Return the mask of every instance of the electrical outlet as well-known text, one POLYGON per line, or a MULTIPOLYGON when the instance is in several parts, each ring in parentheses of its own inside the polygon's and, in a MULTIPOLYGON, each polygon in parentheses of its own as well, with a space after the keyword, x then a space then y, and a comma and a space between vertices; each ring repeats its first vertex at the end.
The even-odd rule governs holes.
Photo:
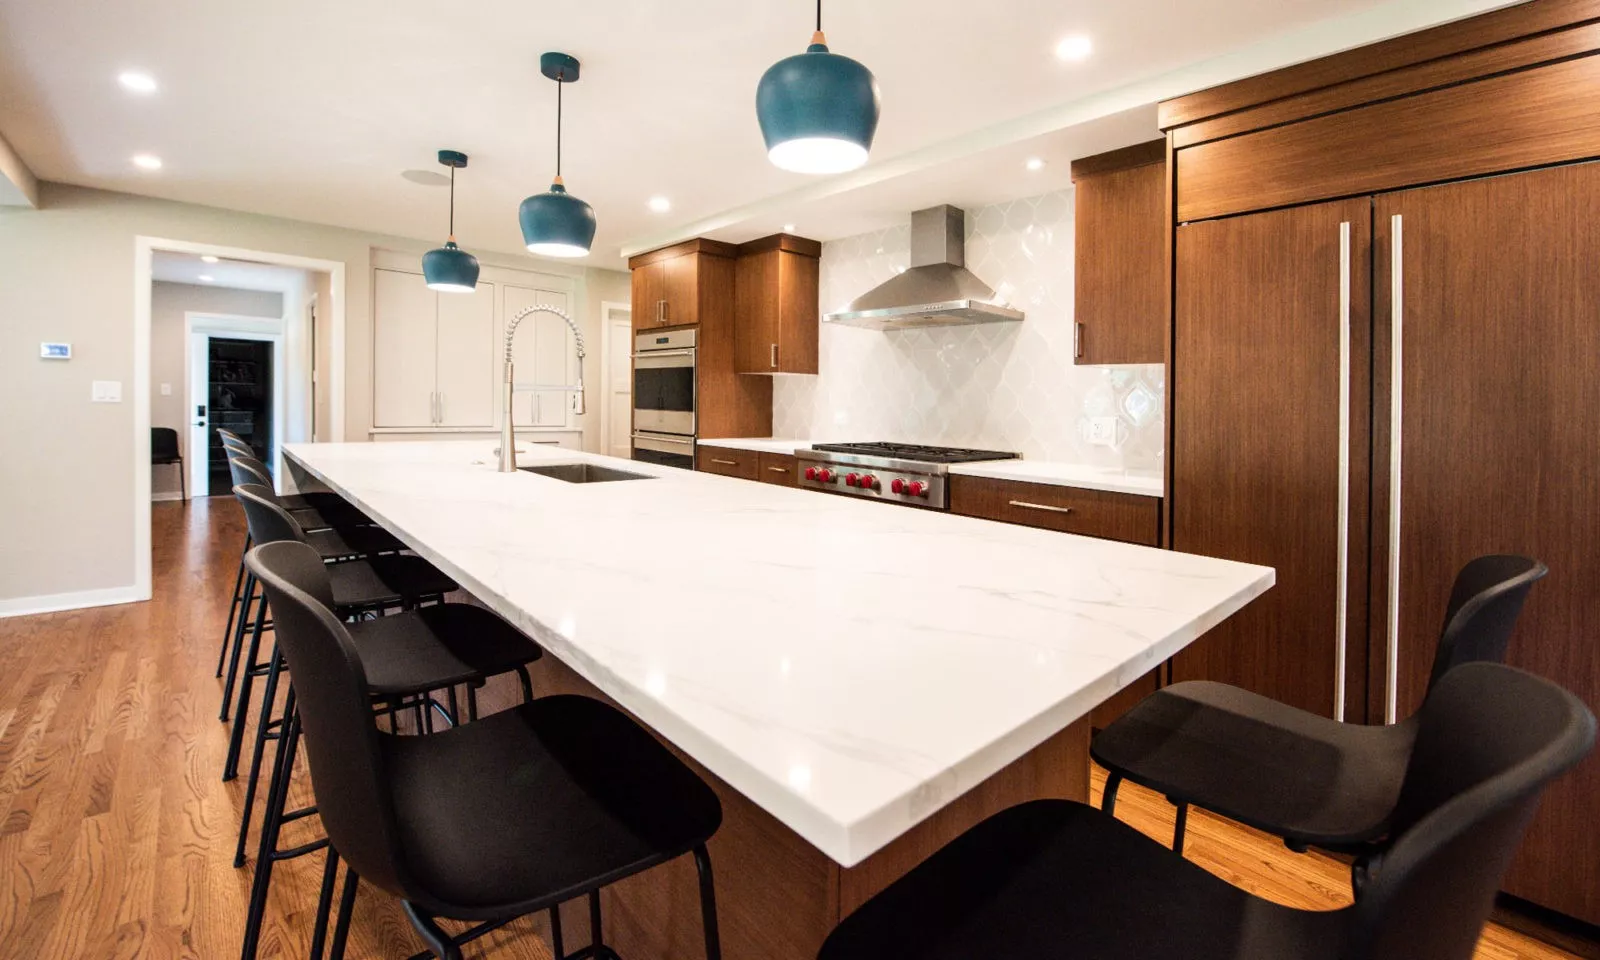
POLYGON ((159 386, 159 392, 161 396, 170 396, 173 394, 172 383, 161 383, 159 386))
POLYGON ((1089 418, 1088 442, 1094 445, 1107 446, 1115 446, 1117 433, 1117 418, 1112 416, 1089 418))

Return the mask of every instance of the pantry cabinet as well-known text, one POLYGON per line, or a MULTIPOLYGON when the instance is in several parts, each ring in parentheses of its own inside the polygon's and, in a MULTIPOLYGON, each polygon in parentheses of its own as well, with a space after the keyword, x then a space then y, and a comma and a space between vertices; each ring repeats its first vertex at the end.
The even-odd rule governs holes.
POLYGON ((494 360, 495 284, 482 282, 473 294, 438 293, 427 288, 421 273, 377 268, 373 272, 374 333, 373 426, 379 428, 492 428, 495 422, 494 407, 496 372, 494 360))
POLYGON ((741 245, 736 266, 735 357, 736 371, 746 374, 814 374, 818 372, 820 242, 798 237, 780 234, 741 245))
POLYGON ((1075 361, 1080 364, 1162 363, 1165 357, 1168 304, 1166 204, 1167 183, 1166 140, 1159 140, 1073 161, 1071 172, 1074 185, 1075 329, 1075 361))

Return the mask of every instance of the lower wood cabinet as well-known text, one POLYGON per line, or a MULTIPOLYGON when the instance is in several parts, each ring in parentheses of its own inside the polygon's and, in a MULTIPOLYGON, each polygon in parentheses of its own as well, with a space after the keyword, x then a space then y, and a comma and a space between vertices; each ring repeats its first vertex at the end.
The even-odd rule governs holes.
POLYGON ((749 480, 759 480, 761 472, 760 454, 756 452, 718 447, 696 446, 696 467, 698 471, 712 473, 749 480))
POLYGON ((759 456, 759 479, 764 482, 780 485, 794 486, 796 482, 797 459, 792 455, 762 452, 759 456))
POLYGON ((1159 546, 1161 499, 1048 484, 1028 483, 958 475, 948 477, 951 512, 957 514, 1151 546, 1159 546))

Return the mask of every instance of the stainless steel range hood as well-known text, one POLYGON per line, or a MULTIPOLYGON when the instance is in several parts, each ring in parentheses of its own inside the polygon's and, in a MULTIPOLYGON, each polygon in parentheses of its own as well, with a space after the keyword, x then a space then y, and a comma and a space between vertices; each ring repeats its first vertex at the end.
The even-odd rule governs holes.
POLYGON ((901 274, 863 294, 843 310, 824 315, 824 322, 872 329, 891 330, 998 322, 1022 321, 1024 313, 996 300, 994 291, 964 266, 964 211, 952 206, 942 205, 912 213, 911 266, 901 274))

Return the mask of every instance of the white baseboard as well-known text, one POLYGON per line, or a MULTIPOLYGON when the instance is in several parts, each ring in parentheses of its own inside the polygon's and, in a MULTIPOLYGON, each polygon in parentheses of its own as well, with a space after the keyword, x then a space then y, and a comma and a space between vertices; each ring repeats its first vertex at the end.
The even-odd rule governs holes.
POLYGON ((152 502, 178 501, 184 498, 181 491, 166 491, 162 492, 153 493, 151 497, 152 502))
POLYGON ((136 602, 146 599, 139 596, 135 586, 118 587, 31 597, 0 598, 0 618, 38 614, 67 610, 136 602))

